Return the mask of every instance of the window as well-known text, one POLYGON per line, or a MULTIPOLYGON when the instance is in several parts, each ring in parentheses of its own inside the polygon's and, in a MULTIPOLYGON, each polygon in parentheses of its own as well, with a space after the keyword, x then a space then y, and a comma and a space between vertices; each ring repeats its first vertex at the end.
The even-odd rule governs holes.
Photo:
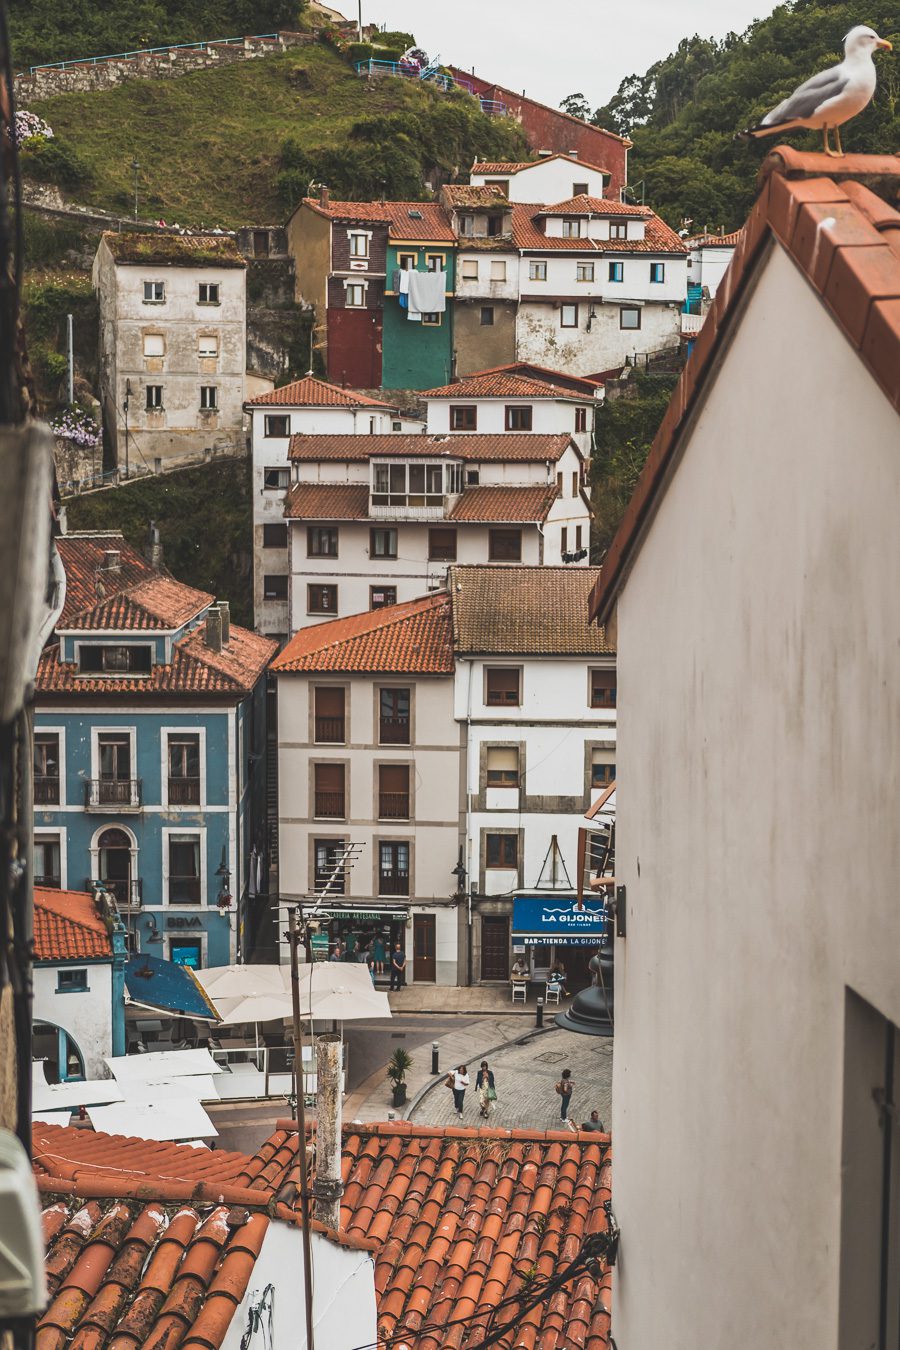
POLYGON ((528 432, 532 431, 533 415, 533 408, 529 405, 507 405, 505 409, 505 427, 507 431, 521 431, 528 432))
POLYGON ((439 464, 407 464, 402 462, 382 463, 373 464, 372 476, 372 505, 383 505, 419 507, 441 506, 443 502, 443 466, 439 464))
POLYGON ((307 588, 307 612, 311 614, 322 614, 335 615, 337 610, 337 601, 338 593, 336 585, 309 584, 307 588))
POLYGON ((141 903, 141 881, 132 876, 132 839, 123 829, 111 828, 103 831, 98 840, 98 861, 99 877, 105 888, 113 894, 120 909, 141 903))
POLYGON ((622 307, 619 312, 620 316, 620 329, 639 330, 641 327, 641 310, 636 307, 622 307))
POLYGON ((610 282, 617 283, 623 282, 624 278, 624 264, 620 261, 611 261, 608 265, 608 278, 610 282))
POLYGON ((593 262, 576 262, 576 280, 579 282, 593 282, 595 278, 595 266, 593 262))
POLYGON ((38 886, 57 889, 61 886, 60 840, 58 835, 46 835, 36 834, 33 842, 34 872, 34 884, 38 886))
POLYGON ((345 767, 342 763, 314 764, 314 813, 317 818, 343 818, 345 814, 345 767))
POLYGON ((397 590, 396 586, 379 586, 375 587, 370 587, 370 610, 373 610, 394 605, 397 603, 397 590))
POLYGON ((575 528, 575 546, 576 552, 580 552, 582 548, 582 526, 578 524, 575 528))
POLYGON ((324 743, 342 744, 345 739, 345 689, 324 686, 314 688, 314 738, 317 743, 324 743))
POLYGON ((651 283, 665 283, 665 264, 657 262, 650 265, 650 279, 651 283))
POLYGON ((287 523, 282 523, 263 524, 263 548, 286 548, 288 541, 287 523))
POLYGON ((571 474, 572 491, 571 494, 574 499, 579 495, 580 480, 580 474, 576 471, 571 474))
POLYGON ((463 468, 461 464, 457 463, 451 463, 446 466, 446 490, 449 495, 457 495, 462 491, 463 479, 463 468))
POLYGON ((561 526, 560 541, 561 554, 564 558, 568 553, 568 526, 561 526))
POLYGON ((165 352, 165 346, 163 334, 143 334, 143 354, 145 358, 160 358, 164 356, 165 352))
POLYGON ((34 777, 34 802, 36 806, 60 804, 60 734, 36 731, 34 738, 33 773, 34 777))
POLYGON ((461 265, 461 276, 463 280, 478 280, 479 272, 478 260, 474 259, 463 259, 461 265))
POLYGON ((573 183, 572 192, 572 196, 589 195, 589 184, 585 182, 578 182, 573 183))
POLYGON ((168 737, 168 802, 170 806, 199 805, 201 800, 200 755, 200 735, 179 733, 168 737))
POLYGON ((369 234, 365 232, 349 232, 349 253, 352 258, 365 259, 369 258, 369 234))
POLYGON ((220 287, 219 283, 199 283, 198 288, 198 303, 217 305, 220 303, 220 287))
POLYGON ((467 469, 465 472, 465 481, 466 487, 478 486, 480 481, 480 469, 467 469))
POLYGON ((475 232, 474 228, 475 224, 474 216, 470 215, 461 215, 459 218, 459 232, 461 236, 472 237, 475 232))
POLYGON ((379 873, 378 886, 380 895, 399 896, 408 896, 410 892, 409 877, 409 844, 405 842, 381 841, 379 845, 379 873))
POLYGON ((288 575, 265 574, 263 578, 263 600, 283 601, 288 599, 288 575))
POLYGON ((562 304, 560 311, 560 326, 564 328, 578 328, 578 306, 575 304, 562 304))
POLYGON ((307 526, 307 556, 312 557, 322 556, 333 557, 338 557, 338 527, 307 526))
POLYGON ((455 561, 457 554, 457 539, 456 530, 452 528, 430 528, 428 532, 428 560, 447 561, 455 561))
POLYGON ((587 409, 584 407, 579 407, 575 409, 575 433, 585 432, 587 428, 587 409))
POLYGON ((446 270, 445 254, 426 254, 426 270, 433 273, 442 272, 446 270))
POLYGON ((517 668, 486 667, 486 705, 491 706, 518 706, 521 702, 520 687, 521 671, 517 668))
POLYGON ((507 265, 505 260, 492 260, 490 266, 490 278, 492 282, 505 282, 507 278, 507 265))
POLYGON ((410 712, 411 704, 409 688, 381 688, 378 693, 379 703, 379 743, 384 744, 410 744, 410 712))
POLYGON ((615 221, 610 223, 609 232, 609 239, 622 240, 627 238, 627 222, 621 221, 615 221))
POLYGON ((408 765, 382 765, 378 768, 378 819, 410 819, 410 770, 408 765))
POLYGON ((414 270, 417 265, 417 253, 398 253, 398 265, 401 270, 414 270))
POLYGON ((217 386, 200 386, 200 406, 201 410, 215 411, 218 406, 217 399, 217 386))
POLYGON ((496 237, 502 234, 503 230, 503 219, 502 215, 489 215, 487 219, 486 230, 487 237, 496 237))
POLYGON ((99 781, 97 785, 99 803, 112 805, 117 804, 130 805, 133 799, 131 736, 126 732, 99 733, 98 739, 99 781))
POLYGON ((450 405, 450 429, 454 431, 463 431, 474 432, 477 428, 477 405, 450 405))
POLYGON ((345 895, 345 873, 342 860, 346 845, 344 839, 315 839, 314 844, 314 889, 319 893, 327 887, 328 895, 345 895))
POLYGON ((265 415, 264 420, 264 437, 269 438, 287 438, 290 434, 290 416, 286 414, 278 414, 276 415, 265 415))
POLYGON ((487 787, 519 788, 519 747, 488 747, 486 753, 486 783, 487 787))
POLYGON ((173 834, 168 837, 168 880, 169 884, 168 897, 170 904, 185 905, 199 905, 201 901, 200 839, 198 835, 183 834, 173 834))
POLYGON ((146 397, 146 411, 153 411, 162 409, 163 405, 163 387, 159 385, 147 385, 145 393, 146 397))
POLYGON ((612 669, 593 668, 590 672, 590 706, 593 708, 616 707, 616 672, 612 669))
POLYGON ((217 359, 219 354, 219 341, 217 335, 207 335, 198 336, 198 354, 201 359, 217 359))
POLYGON ((522 534, 521 529, 496 528, 489 530, 489 560, 494 561, 521 561, 522 551, 522 534))
POLYGON ((608 750, 594 749, 591 755, 591 788, 604 788, 613 782, 616 776, 615 765, 612 759, 613 752, 608 750))
POLYGON ((494 326, 494 306, 483 306, 480 310, 480 326, 494 326))
POLYGON ((80 674, 134 675, 147 675, 151 674, 152 649, 149 644, 130 646, 91 644, 80 644, 78 650, 80 674))
POLYGON ((370 528, 370 558, 396 559, 398 547, 398 531, 394 528, 370 528))
POLYGON ((536 281, 547 281, 547 260, 530 260, 529 265, 529 280, 536 281))
POLYGON ((438 312, 423 312, 421 321, 424 326, 441 326, 442 322, 442 315, 438 312))
POLYGON ((60 969, 57 973, 57 993, 80 992, 89 992, 87 969, 60 969))
POLYGON ((583 231, 583 221, 579 218, 567 218, 562 220, 562 238, 578 238, 582 237, 583 231))
POLYGON ((366 304, 366 288, 361 284, 347 284, 345 288, 345 303, 348 308, 355 307, 364 308, 366 304))
POLYGON ((513 834, 487 833, 485 837, 486 845, 486 868, 491 869, 518 869, 518 836, 513 834))
POLYGON ((284 491, 290 486, 290 467, 272 466, 264 469, 264 489, 284 491))
POLYGON ((145 281, 143 284, 143 299, 144 303, 163 303, 165 299, 165 285, 163 281, 145 281))

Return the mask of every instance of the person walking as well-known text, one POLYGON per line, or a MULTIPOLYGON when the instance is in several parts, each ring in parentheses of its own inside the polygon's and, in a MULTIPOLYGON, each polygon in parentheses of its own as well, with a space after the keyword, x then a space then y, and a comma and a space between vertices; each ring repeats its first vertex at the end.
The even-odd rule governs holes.
POLYGON ((384 965, 386 957, 385 945, 383 940, 380 935, 376 935, 372 944, 372 953, 374 961, 375 972, 381 976, 384 972, 384 965))
POLYGON ((406 958, 400 943, 398 941, 391 956, 390 967, 390 990, 399 990, 403 987, 406 964, 406 958))
POLYGON ((453 1072, 453 1080, 452 1087, 455 1111, 458 1117, 462 1118, 465 1094, 470 1082, 466 1064, 460 1064, 453 1072))
POLYGON ((574 1086, 570 1069, 563 1069, 559 1080, 555 1086, 555 1090, 560 1097, 560 1119, 566 1122, 574 1086))
POLYGON ((480 1110, 480 1115, 486 1119, 490 1116, 497 1098, 494 1073, 489 1067, 487 1061, 483 1059, 476 1077, 476 1088, 479 1094, 480 1110))

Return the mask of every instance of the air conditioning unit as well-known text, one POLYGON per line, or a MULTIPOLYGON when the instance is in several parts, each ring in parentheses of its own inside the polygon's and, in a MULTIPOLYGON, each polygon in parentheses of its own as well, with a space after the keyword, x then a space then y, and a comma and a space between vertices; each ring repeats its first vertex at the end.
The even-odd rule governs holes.
POLYGON ((10 1131, 3 1129, 0 1133, 0 1321, 33 1316, 44 1310, 47 1301, 40 1208, 37 1190, 28 1157, 18 1138, 10 1131))

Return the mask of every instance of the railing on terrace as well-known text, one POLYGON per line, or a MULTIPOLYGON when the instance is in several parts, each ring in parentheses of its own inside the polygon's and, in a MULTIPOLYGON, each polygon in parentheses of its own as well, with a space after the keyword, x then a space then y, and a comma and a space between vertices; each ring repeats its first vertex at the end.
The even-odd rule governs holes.
POLYGON ((381 74, 421 80, 434 85, 446 92, 453 88, 458 87, 479 100, 483 112, 489 115, 504 115, 507 111, 507 105, 501 101, 481 98, 477 94, 474 85, 467 80, 454 77, 428 67, 422 68, 408 62, 399 62, 369 58, 355 64, 356 74, 381 74))
POLYGON ((148 55, 157 55, 173 51, 196 50, 205 50, 218 46, 231 46, 255 41, 278 40, 278 33, 236 37, 202 41, 139 49, 110 54, 36 65, 29 67, 29 73, 50 69, 66 69, 77 66, 95 65, 115 60, 128 59, 148 55))

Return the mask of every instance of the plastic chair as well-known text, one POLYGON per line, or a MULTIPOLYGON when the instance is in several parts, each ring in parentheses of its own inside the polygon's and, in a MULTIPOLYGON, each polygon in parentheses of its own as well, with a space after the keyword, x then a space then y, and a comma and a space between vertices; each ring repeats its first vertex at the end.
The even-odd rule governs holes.
POLYGON ((548 984, 545 991, 545 1005, 552 1003, 559 1005, 560 1001, 560 988, 558 984, 548 984))
POLYGON ((524 1005, 527 1000, 527 984, 523 981, 512 981, 512 1002, 515 1003, 521 1001, 524 1005))

